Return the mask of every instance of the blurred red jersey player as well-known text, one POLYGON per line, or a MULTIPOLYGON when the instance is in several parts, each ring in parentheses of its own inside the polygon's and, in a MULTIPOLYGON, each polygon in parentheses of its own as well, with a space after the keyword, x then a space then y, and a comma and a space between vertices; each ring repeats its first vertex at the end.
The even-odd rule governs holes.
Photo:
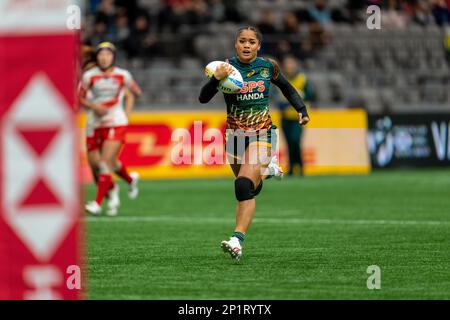
POLYGON ((108 42, 103 42, 96 47, 95 58, 96 65, 84 72, 81 83, 79 93, 80 104, 89 109, 87 117, 86 131, 87 139, 88 158, 97 183, 97 192, 95 200, 86 203, 86 211, 95 215, 101 214, 102 201, 109 192, 108 215, 115 215, 120 202, 118 194, 118 186, 112 180, 113 171, 129 184, 129 197, 133 199, 137 197, 138 192, 137 185, 138 177, 137 173, 128 173, 126 167, 118 160, 118 156, 125 140, 126 129, 128 124, 128 116, 134 105, 134 95, 140 96, 141 90, 128 71, 115 66, 115 58, 116 50, 114 45, 108 42))

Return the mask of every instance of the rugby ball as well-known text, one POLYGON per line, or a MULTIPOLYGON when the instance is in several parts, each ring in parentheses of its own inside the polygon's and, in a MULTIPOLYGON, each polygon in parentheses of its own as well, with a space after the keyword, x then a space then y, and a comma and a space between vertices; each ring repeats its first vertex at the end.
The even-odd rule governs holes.
MULTIPOLYGON (((233 72, 228 76, 220 81, 217 89, 222 92, 228 94, 235 94, 241 92, 243 85, 243 80, 242 76, 238 70, 232 65, 233 72)), ((227 62, 219 61, 212 61, 206 66, 204 70, 205 74, 209 77, 213 76, 217 67, 222 64, 227 62)))

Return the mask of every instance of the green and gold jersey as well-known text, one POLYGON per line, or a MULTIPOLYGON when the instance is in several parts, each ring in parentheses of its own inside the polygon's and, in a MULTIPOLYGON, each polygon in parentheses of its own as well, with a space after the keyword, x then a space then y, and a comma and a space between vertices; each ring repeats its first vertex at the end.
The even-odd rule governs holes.
POLYGON ((241 129, 247 131, 269 129, 274 127, 269 112, 269 93, 271 81, 277 79, 280 73, 278 65, 274 61, 258 57, 251 63, 248 64, 240 62, 236 56, 229 60, 229 63, 238 69, 243 77, 244 85, 241 93, 235 94, 224 94, 225 100, 227 107, 227 129, 241 129))

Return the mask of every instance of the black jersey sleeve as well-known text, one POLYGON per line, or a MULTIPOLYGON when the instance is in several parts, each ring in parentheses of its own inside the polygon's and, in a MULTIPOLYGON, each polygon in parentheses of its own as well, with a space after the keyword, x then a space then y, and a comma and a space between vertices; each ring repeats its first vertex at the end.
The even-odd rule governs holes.
POLYGON ((272 83, 278 86, 283 94, 289 102, 295 109, 299 113, 301 113, 303 117, 308 117, 307 110, 302 98, 297 91, 287 80, 284 76, 280 73, 276 79, 272 79, 272 83))
POLYGON ((212 76, 208 82, 202 87, 199 97, 199 101, 203 104, 209 102, 214 96, 217 92, 218 92, 217 87, 220 81, 218 80, 213 76, 212 76))

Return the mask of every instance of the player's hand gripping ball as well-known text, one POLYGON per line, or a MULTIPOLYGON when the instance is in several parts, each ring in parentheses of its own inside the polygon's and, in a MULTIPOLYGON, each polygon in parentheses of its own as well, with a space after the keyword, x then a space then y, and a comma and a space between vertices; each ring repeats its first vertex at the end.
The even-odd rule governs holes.
POLYGON ((227 94, 235 94, 241 92, 243 85, 243 79, 239 71, 233 66, 225 62, 221 61, 212 61, 206 66, 204 70, 206 75, 210 77, 214 76, 217 68, 221 65, 225 64, 229 71, 228 76, 227 76, 220 80, 219 84, 217 88, 220 91, 227 94))

